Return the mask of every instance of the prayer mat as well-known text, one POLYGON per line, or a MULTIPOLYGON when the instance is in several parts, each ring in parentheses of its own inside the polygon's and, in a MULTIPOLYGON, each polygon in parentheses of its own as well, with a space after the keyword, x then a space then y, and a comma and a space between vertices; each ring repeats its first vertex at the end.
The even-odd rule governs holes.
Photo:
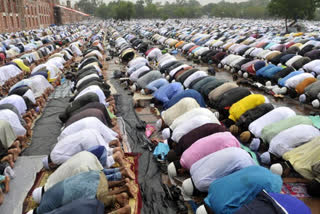
POLYGON ((29 191, 23 203, 23 212, 21 213, 26 213, 31 210, 36 208, 38 206, 36 202, 32 199, 32 192, 38 187, 44 186, 48 178, 53 172, 54 171, 48 171, 43 168, 37 173, 35 181, 33 185, 29 191))
MULTIPOLYGON (((133 193, 133 198, 130 198, 129 203, 131 207, 131 213, 134 214, 140 214, 141 212, 142 205, 142 201, 140 189, 138 181, 138 169, 139 165, 138 160, 140 156, 140 154, 132 153, 126 153, 125 156, 126 156, 126 160, 128 163, 128 167, 134 172, 135 176, 135 180, 131 180, 131 186, 133 190, 134 194, 133 193)), ((38 205, 33 201, 32 197, 32 193, 35 188, 39 187, 44 186, 48 178, 53 172, 54 171, 48 171, 44 169, 41 170, 41 171, 37 173, 35 181, 33 185, 29 191, 23 203, 23 214, 25 214, 29 211, 36 208, 38 205)), ((106 213, 108 213, 112 211, 120 208, 120 204, 115 204, 113 208, 106 209, 106 213)))
POLYGON ((297 198, 306 198, 310 197, 307 192, 306 188, 306 184, 302 183, 283 183, 283 184, 282 188, 281 193, 290 195, 297 198))

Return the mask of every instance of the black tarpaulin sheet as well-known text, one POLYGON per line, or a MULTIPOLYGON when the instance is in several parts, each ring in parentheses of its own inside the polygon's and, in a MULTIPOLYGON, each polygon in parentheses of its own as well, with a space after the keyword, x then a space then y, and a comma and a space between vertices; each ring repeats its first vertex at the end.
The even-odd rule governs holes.
POLYGON ((22 155, 30 156, 37 155, 48 155, 54 146, 57 142, 57 137, 60 135, 63 124, 59 119, 59 114, 63 112, 66 108, 68 104, 69 98, 58 98, 49 100, 45 108, 41 117, 36 121, 34 125, 32 138, 30 147, 25 150, 22 155))
POLYGON ((156 162, 153 158, 152 152, 142 147, 148 143, 143 130, 136 128, 143 125, 142 121, 138 117, 134 109, 132 97, 128 95, 126 91, 122 88, 116 80, 112 79, 111 82, 118 92, 118 96, 115 96, 117 109, 117 116, 121 116, 125 123, 128 140, 133 153, 139 153, 142 155, 139 159, 139 176, 138 178, 142 196, 143 204, 141 212, 147 214, 154 213, 152 214, 162 213, 160 214, 167 213, 165 214, 177 213, 174 202, 170 201, 165 198, 165 193, 162 187, 161 174, 156 162))

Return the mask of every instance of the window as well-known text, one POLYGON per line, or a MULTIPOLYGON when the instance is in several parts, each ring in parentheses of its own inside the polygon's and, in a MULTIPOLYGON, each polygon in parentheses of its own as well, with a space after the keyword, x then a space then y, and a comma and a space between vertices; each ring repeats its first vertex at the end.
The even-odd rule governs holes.
POLYGON ((8 28, 7 17, 6 16, 2 17, 4 18, 4 22, 5 28, 6 30, 8 28))
POLYGON ((14 21, 13 16, 10 17, 11 23, 10 22, 12 28, 13 26, 14 28, 14 21))
POLYGON ((5 11, 4 2, 3 0, 1 1, 0 2, 0 12, 4 12, 5 11))

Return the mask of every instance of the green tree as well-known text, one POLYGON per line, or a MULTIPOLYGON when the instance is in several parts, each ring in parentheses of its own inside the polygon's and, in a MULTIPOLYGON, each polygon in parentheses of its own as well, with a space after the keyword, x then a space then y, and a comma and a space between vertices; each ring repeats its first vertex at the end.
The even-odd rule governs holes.
POLYGON ((98 1, 94 0, 80 0, 77 4, 77 5, 83 12, 93 15, 97 9, 98 7, 98 1))
POLYGON ((285 19, 285 22, 286 32, 288 32, 288 20, 293 20, 293 22, 289 25, 291 26, 296 23, 298 19, 310 19, 314 18, 315 12, 319 2, 318 0, 271 0, 271 1, 268 6, 268 9, 269 13, 275 16, 280 17, 285 19))
POLYGON ((117 7, 115 9, 115 16, 114 18, 122 20, 129 20, 134 16, 135 8, 134 4, 131 2, 125 1, 121 1, 121 0, 117 2, 117 7))
POLYGON ((144 0, 138 0, 136 3, 135 7, 136 15, 137 18, 144 18, 145 14, 144 13, 144 0))

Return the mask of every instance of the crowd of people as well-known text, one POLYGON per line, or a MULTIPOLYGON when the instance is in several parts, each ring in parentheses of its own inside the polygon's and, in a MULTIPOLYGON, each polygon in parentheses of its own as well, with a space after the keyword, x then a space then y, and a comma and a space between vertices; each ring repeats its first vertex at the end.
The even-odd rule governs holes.
POLYGON ((301 214, 311 213, 310 208, 296 198, 281 192, 285 179, 294 176, 306 183, 306 192, 312 197, 319 197, 320 187, 320 116, 301 114, 289 107, 276 105, 270 97, 289 96, 309 105, 315 110, 320 106, 319 68, 320 64, 320 40, 312 23, 304 33, 282 34, 279 25, 270 22, 264 27, 255 20, 256 25, 243 21, 221 19, 212 24, 202 20, 182 21, 144 21, 118 22, 116 27, 113 21, 98 24, 61 26, 30 31, 4 34, 0 36, 0 95, 0 205, 9 189, 10 180, 15 177, 14 168, 15 162, 22 151, 29 146, 34 122, 43 111, 51 93, 64 81, 71 83, 69 104, 58 117, 63 126, 52 151, 43 160, 44 169, 52 172, 43 186, 34 189, 31 196, 39 206, 27 213, 106 213, 132 213, 129 201, 135 194, 132 182, 136 176, 127 160, 116 116, 116 103, 107 80, 105 60, 107 55, 118 56, 126 67, 121 74, 128 82, 130 91, 144 95, 152 95, 154 103, 161 113, 155 127, 169 149, 165 155, 168 175, 173 182, 187 176, 180 186, 182 195, 187 201, 197 196, 203 199, 195 211, 198 214, 207 213, 226 214, 230 213, 301 214), (216 70, 231 73, 261 90, 260 94, 249 87, 239 86, 236 82, 216 77, 216 70), (181 59, 182 57, 197 63, 204 63, 210 65, 206 70, 181 59))
POLYGON ((4 193, 9 192, 10 180, 14 178, 14 164, 22 150, 28 147, 32 133, 32 126, 36 118, 41 114, 50 94, 56 86, 60 84, 61 75, 69 65, 80 50, 78 44, 85 42, 80 37, 85 26, 57 27, 48 28, 44 30, 37 30, 26 32, 9 33, 1 35, 1 51, 0 84, 1 88, 0 111, 1 130, 0 151, 1 166, 0 175, 1 179, 0 200, 1 205, 4 199, 4 193))
MULTIPOLYGON (((245 78, 250 78, 273 95, 289 93, 292 98, 299 94, 308 95, 310 87, 315 95, 319 93, 316 86, 319 82, 315 71, 320 57, 311 53, 316 53, 320 44, 315 33, 295 33, 284 35, 276 35, 276 29, 251 27, 233 23, 229 25, 220 23, 209 25, 191 23, 193 25, 163 22, 158 29, 151 26, 155 23, 145 22, 140 23, 124 22, 122 30, 108 29, 120 56, 129 49, 135 48, 136 52, 130 58, 126 57, 121 58, 127 67, 123 75, 128 77, 133 93, 152 94, 154 101, 161 110, 161 117, 157 123, 158 131, 162 132, 162 139, 171 147, 166 157, 168 164, 168 173, 171 178, 187 174, 191 176, 182 183, 182 191, 184 196, 196 196, 205 194, 204 205, 199 207, 195 213, 311 213, 310 209, 301 201, 289 195, 281 194, 283 178, 287 178, 294 170, 307 184, 307 191, 310 196, 319 197, 319 144, 320 136, 318 116, 299 115, 289 107, 273 105, 267 95, 254 93, 248 87, 240 87, 234 82, 215 77, 215 69, 211 67, 205 71, 188 64, 174 57, 178 53, 191 60, 222 66, 228 71, 241 70, 245 78), (273 75, 278 75, 277 81, 272 81, 273 75), (249 55, 254 52, 261 55, 249 55)), ((313 107, 317 108, 316 101, 311 99, 313 107)))
POLYGON ((131 213, 131 208, 128 203, 134 192, 132 185, 135 175, 126 159, 121 143, 122 139, 115 115, 115 103, 108 84, 104 65, 105 55, 104 44, 105 34, 101 23, 93 26, 83 25, 76 25, 53 27, 25 32, 6 34, 1 35, 1 59, 2 65, 0 69, 1 90, 0 109, 1 148, 0 179, 1 186, 0 193, 1 205, 4 200, 4 194, 10 191, 10 180, 15 178, 14 163, 21 152, 30 145, 30 140, 32 136, 32 128, 36 119, 42 113, 50 94, 55 88, 67 81, 72 83, 71 93, 73 94, 65 111, 58 116, 64 125, 55 145, 48 156, 43 159, 43 167, 47 170, 54 171, 49 177, 43 187, 36 188, 32 193, 32 199, 40 205, 28 213, 47 213, 53 211, 57 213, 66 213, 77 210, 87 213, 104 213, 106 206, 113 213, 131 213))

